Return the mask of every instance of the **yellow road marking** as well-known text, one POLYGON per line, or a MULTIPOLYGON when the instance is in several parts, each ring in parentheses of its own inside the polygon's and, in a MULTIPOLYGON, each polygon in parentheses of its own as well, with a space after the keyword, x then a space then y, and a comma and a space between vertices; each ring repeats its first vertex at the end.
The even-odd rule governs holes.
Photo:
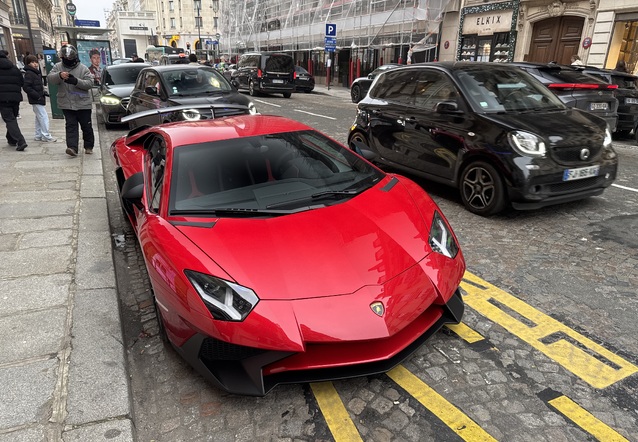
POLYGON ((567 369, 594 387, 601 389, 613 384, 637 372, 637 367, 589 339, 523 302, 517 298, 466 271, 461 287, 466 291, 464 302, 483 316, 500 325, 567 369), (544 344, 541 339, 559 333, 567 336, 592 352, 607 360, 610 364, 605 363, 573 344, 561 338, 555 342, 544 344), (522 322, 489 301, 493 300, 522 316, 534 325, 529 325, 522 322))
POLYGON ((466 415, 436 392, 430 387, 402 366, 397 366, 386 374, 435 415, 464 440, 477 442, 484 441, 497 441, 466 415))
POLYGON ((581 428, 592 435, 598 440, 608 442, 629 442, 625 438, 595 417, 566 396, 561 396, 548 402, 551 405, 581 428))
POLYGON ((363 441, 333 385, 331 382, 322 382, 320 383, 310 383, 311 387, 323 415, 336 442, 346 442, 363 441))
POLYGON ((484 337, 474 330, 469 327, 462 322, 458 324, 448 324, 444 326, 452 331, 467 342, 471 344, 485 339, 484 337))

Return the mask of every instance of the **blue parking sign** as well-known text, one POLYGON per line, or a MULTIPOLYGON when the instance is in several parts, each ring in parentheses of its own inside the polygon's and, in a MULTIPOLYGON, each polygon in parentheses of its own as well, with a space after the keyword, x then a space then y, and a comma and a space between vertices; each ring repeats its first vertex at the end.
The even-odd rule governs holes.
POLYGON ((337 26, 336 24, 326 23, 326 29, 325 36, 328 37, 336 37, 337 33, 337 26))

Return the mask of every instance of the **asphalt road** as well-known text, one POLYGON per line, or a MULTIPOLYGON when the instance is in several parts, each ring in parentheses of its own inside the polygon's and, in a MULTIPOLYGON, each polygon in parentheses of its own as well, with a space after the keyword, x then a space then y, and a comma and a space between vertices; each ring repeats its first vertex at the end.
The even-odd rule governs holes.
MULTIPOLYGON (((464 253, 468 271, 462 284, 467 308, 462 325, 441 331, 401 366, 384 375, 317 384, 279 386, 263 398, 242 397, 225 394, 207 383, 159 339, 143 259, 131 230, 121 216, 109 157, 103 154, 118 282, 134 401, 134 421, 139 441, 293 441, 454 441, 463 440, 552 441, 623 440, 638 441, 638 308, 638 149, 634 140, 615 143, 621 161, 617 182, 600 197, 529 212, 508 212, 487 219, 467 213, 455 191, 424 180, 415 179, 430 193, 452 223, 464 253)), ((357 107, 346 98, 314 94, 296 94, 289 100, 273 95, 254 99, 260 111, 299 119, 344 143, 357 107)), ((126 130, 106 130, 101 124, 100 134, 105 146, 126 130)))

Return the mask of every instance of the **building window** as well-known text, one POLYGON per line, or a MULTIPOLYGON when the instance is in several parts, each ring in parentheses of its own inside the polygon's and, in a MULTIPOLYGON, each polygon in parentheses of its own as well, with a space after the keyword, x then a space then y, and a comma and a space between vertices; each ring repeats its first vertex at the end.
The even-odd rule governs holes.
POLYGON ((57 24, 58 26, 62 26, 62 16, 58 14, 57 17, 57 24))
POLYGON ((170 18, 171 29, 175 29, 176 27, 176 23, 175 18, 170 18))
POLYGON ((169 2, 169 11, 174 11, 174 2, 171 0, 169 2))
POLYGON ((201 10, 201 0, 194 0, 194 6, 195 10, 201 10))
POLYGON ((202 17, 195 17, 196 21, 195 25, 198 29, 199 28, 203 27, 203 21, 202 17))

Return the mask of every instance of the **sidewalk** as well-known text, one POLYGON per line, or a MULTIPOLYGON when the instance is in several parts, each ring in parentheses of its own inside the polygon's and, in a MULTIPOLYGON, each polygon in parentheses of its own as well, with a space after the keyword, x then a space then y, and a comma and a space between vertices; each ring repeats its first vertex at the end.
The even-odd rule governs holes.
POLYGON ((109 147, 99 145, 99 133, 94 111, 93 122, 96 139, 94 154, 72 158, 65 154, 64 119, 51 119, 50 128, 58 143, 34 142, 34 115, 30 104, 22 102, 19 124, 29 146, 19 153, 2 138, 0 144, 0 372, 0 441, 134 441, 129 383, 120 321, 101 156, 109 147))

